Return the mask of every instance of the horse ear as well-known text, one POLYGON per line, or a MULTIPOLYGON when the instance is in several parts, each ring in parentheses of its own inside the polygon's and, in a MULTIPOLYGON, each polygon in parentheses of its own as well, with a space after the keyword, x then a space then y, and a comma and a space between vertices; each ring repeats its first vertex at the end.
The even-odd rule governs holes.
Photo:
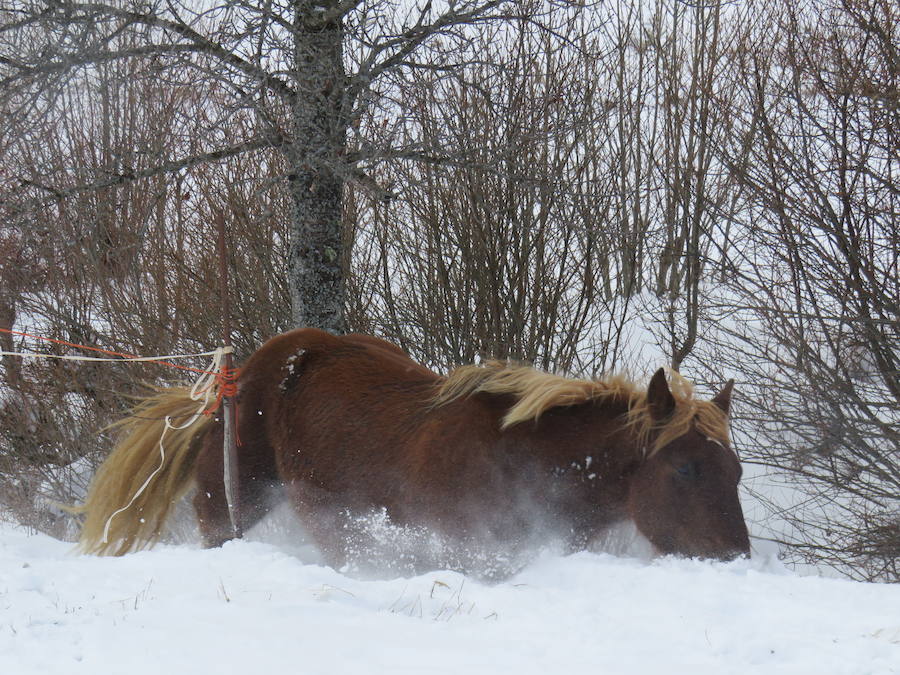
POLYGON ((660 368, 652 377, 648 387, 647 398, 648 405, 651 416, 656 420, 662 420, 668 417, 675 410, 676 402, 669 388, 666 378, 664 369, 660 368))
POLYGON ((715 404, 727 415, 729 414, 732 392, 734 384, 734 380, 730 379, 716 396, 711 400, 715 404))

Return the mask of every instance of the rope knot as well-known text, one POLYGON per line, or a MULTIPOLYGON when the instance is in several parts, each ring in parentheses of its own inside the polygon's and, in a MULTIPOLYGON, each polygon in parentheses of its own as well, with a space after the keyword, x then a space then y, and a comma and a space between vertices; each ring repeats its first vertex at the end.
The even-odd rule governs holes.
POLYGON ((238 380, 240 369, 226 366, 222 364, 216 373, 213 385, 217 391, 216 398, 212 405, 203 414, 210 415, 218 411, 225 397, 232 398, 236 396, 238 392, 238 380))

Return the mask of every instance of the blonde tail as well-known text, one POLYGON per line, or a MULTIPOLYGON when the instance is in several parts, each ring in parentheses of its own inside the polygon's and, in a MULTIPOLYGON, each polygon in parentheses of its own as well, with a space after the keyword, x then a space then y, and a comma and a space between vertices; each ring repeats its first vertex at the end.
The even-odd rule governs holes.
POLYGON ((86 553, 120 555, 152 545, 161 536, 166 519, 174 505, 187 490, 192 482, 200 444, 191 441, 207 429, 210 423, 209 416, 197 414, 197 402, 189 388, 164 389, 142 400, 127 417, 112 426, 120 429, 122 438, 94 476, 85 504, 70 510, 86 515, 78 546, 86 553), (197 418, 192 424, 177 425, 178 420, 188 420, 193 417, 197 418))

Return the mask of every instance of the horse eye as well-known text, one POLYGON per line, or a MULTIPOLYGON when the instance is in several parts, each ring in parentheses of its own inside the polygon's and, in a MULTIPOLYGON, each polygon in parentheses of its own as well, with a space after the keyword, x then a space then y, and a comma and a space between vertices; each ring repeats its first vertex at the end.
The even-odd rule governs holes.
POLYGON ((676 467, 677 473, 682 477, 688 479, 694 479, 698 478, 700 473, 698 463, 691 461, 676 467))

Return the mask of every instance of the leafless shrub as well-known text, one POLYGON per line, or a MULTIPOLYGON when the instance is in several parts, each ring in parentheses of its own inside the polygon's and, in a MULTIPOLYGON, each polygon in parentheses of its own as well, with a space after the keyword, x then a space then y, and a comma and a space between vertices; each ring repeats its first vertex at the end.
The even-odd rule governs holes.
POLYGON ((725 345, 715 358, 744 374, 749 444, 756 461, 790 473, 810 498, 782 513, 793 529, 784 538, 803 559, 830 564, 863 578, 897 580, 897 518, 900 511, 900 303, 897 172, 898 107, 897 14, 893 4, 872 0, 844 0, 807 6, 779 2, 735 56, 736 77, 749 85, 740 89, 730 111, 744 141, 722 151, 748 201, 732 227, 746 243, 733 262, 740 271, 728 301, 734 310, 725 345))

